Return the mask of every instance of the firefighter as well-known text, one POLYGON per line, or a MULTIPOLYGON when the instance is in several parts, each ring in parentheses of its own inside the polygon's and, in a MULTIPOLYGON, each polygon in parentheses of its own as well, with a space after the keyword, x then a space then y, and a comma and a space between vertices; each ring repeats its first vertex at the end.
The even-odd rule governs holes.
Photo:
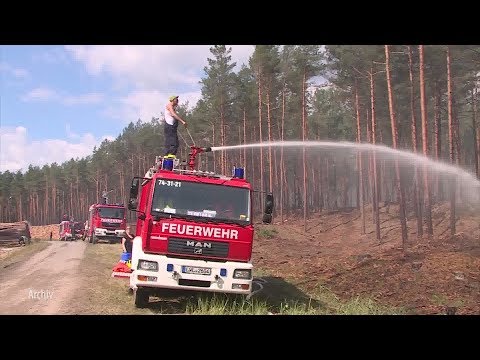
POLYGON ((125 235, 122 239, 122 249, 124 253, 132 253, 132 249, 134 236, 135 235, 131 234, 131 227, 127 225, 125 235))
POLYGON ((166 105, 165 110, 164 136, 165 138, 165 157, 175 158, 179 146, 178 133, 177 135, 178 121, 180 121, 187 128, 187 123, 176 113, 176 109, 178 105, 178 95, 173 95, 175 96, 170 96, 169 101, 166 105))
POLYGON ((108 205, 108 193, 105 189, 105 191, 103 191, 102 196, 102 204, 106 205, 107 203, 108 205))

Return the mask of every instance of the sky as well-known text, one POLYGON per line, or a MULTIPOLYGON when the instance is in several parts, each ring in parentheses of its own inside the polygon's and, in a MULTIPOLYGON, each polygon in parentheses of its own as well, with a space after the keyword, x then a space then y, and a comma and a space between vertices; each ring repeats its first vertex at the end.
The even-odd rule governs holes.
MULTIPOLYGON (((0 171, 25 171, 30 164, 40 166, 55 162, 59 164, 72 158, 80 158, 90 155, 94 147, 99 145, 104 139, 114 140, 130 122, 140 120, 149 121, 154 117, 160 117, 169 95, 179 95, 180 104, 188 103, 193 107, 201 96, 200 80, 205 76, 203 69, 208 65, 207 59, 213 57, 209 50, 211 45, 190 45, 127 46, 123 45, 67 46, 2 46, 0 48, 0 171)), ((231 55, 238 71, 242 64, 246 64, 254 49, 254 45, 233 45, 231 55)))

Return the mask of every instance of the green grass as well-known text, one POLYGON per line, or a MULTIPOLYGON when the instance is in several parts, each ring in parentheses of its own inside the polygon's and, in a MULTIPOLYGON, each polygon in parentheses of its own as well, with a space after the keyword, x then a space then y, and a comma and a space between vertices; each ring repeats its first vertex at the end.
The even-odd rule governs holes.
POLYGON ((463 300, 459 299, 454 300, 450 300, 449 298, 442 294, 438 295, 437 294, 433 294, 431 300, 434 305, 440 306, 455 307, 459 308, 464 306, 465 304, 463 300))
POLYGON ((318 285, 309 295, 297 287, 294 279, 286 279, 270 276, 268 272, 257 267, 254 272, 256 278, 261 277, 268 282, 264 284, 264 289, 248 299, 244 296, 200 292, 178 293, 174 292, 174 296, 151 297, 149 306, 145 309, 139 309, 134 306, 133 297, 128 288, 129 279, 111 278, 112 269, 119 260, 121 255, 121 247, 117 244, 88 244, 81 264, 82 292, 78 294, 74 305, 70 310, 70 314, 181 314, 204 315, 325 315, 329 314, 358 315, 403 314, 402 310, 383 306, 370 299, 356 298, 345 301, 341 301, 334 293, 324 286, 318 285))
POLYGON ((70 309, 69 314, 108 315, 114 315, 147 314, 152 313, 147 309, 139 309, 135 308, 132 296, 129 291, 129 280, 125 278, 112 278, 111 276, 113 267, 117 264, 121 256, 121 245, 117 244, 102 244, 87 244, 84 257, 80 265, 81 288, 83 289, 76 297, 75 302, 70 309))
POLYGON ((229 297, 221 295, 216 295, 212 296, 200 296, 196 301, 194 300, 189 301, 186 305, 186 313, 196 315, 265 315, 269 313, 268 307, 266 301, 260 301, 255 299, 247 300, 243 297, 229 297))
POLYGON ((261 228, 256 231, 256 233, 258 238, 265 238, 270 239, 275 237, 278 233, 278 231, 274 228, 268 229, 270 228, 261 228))
POLYGON ((323 303, 326 309, 324 314, 341 315, 402 315, 407 313, 405 309, 387 306, 380 304, 369 298, 356 297, 345 301, 343 301, 329 289, 322 285, 318 285, 314 291, 315 297, 319 302, 323 303))

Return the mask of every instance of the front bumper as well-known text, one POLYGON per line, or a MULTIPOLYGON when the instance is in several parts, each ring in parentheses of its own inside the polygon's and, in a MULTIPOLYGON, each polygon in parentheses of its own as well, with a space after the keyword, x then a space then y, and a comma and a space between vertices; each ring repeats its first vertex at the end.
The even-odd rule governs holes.
POLYGON ((96 228, 95 231, 95 236, 100 237, 116 237, 121 238, 125 236, 125 230, 112 230, 101 228, 96 228))
POLYGON ((164 255, 147 254, 142 251, 141 244, 141 237, 136 237, 133 243, 132 272, 130 278, 130 287, 135 290, 139 287, 146 288, 158 288, 192 290, 210 292, 241 294, 249 295, 252 290, 253 265, 249 263, 226 261, 228 262, 216 262, 200 260, 173 258, 169 258, 164 255), (139 260, 153 261, 158 263, 157 270, 142 270, 138 269, 139 260), (206 275, 198 274, 188 274, 183 271, 185 267, 206 268, 211 269, 210 274, 206 275), (250 279, 236 279, 232 277, 236 269, 249 270, 251 274, 250 279))

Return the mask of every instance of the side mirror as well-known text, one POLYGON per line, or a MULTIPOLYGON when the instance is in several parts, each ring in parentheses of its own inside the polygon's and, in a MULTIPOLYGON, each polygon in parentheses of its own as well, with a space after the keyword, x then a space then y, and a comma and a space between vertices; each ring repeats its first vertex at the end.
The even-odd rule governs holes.
POLYGON ((136 210, 137 208, 138 202, 134 197, 133 199, 131 198, 128 203, 128 209, 132 211, 136 210))
POLYGON ((270 224, 272 221, 272 215, 274 207, 274 198, 272 193, 270 193, 266 195, 264 213, 262 221, 266 224, 270 224))
POLYGON ((131 187, 130 190, 130 198, 128 202, 128 206, 127 206, 129 210, 133 211, 137 209, 137 204, 138 204, 136 199, 137 199, 139 187, 139 180, 138 178, 134 178, 132 181, 131 187))
POLYGON ((131 187, 130 190, 130 199, 136 199, 138 195, 139 185, 139 180, 138 178, 134 178, 132 181, 131 187))

